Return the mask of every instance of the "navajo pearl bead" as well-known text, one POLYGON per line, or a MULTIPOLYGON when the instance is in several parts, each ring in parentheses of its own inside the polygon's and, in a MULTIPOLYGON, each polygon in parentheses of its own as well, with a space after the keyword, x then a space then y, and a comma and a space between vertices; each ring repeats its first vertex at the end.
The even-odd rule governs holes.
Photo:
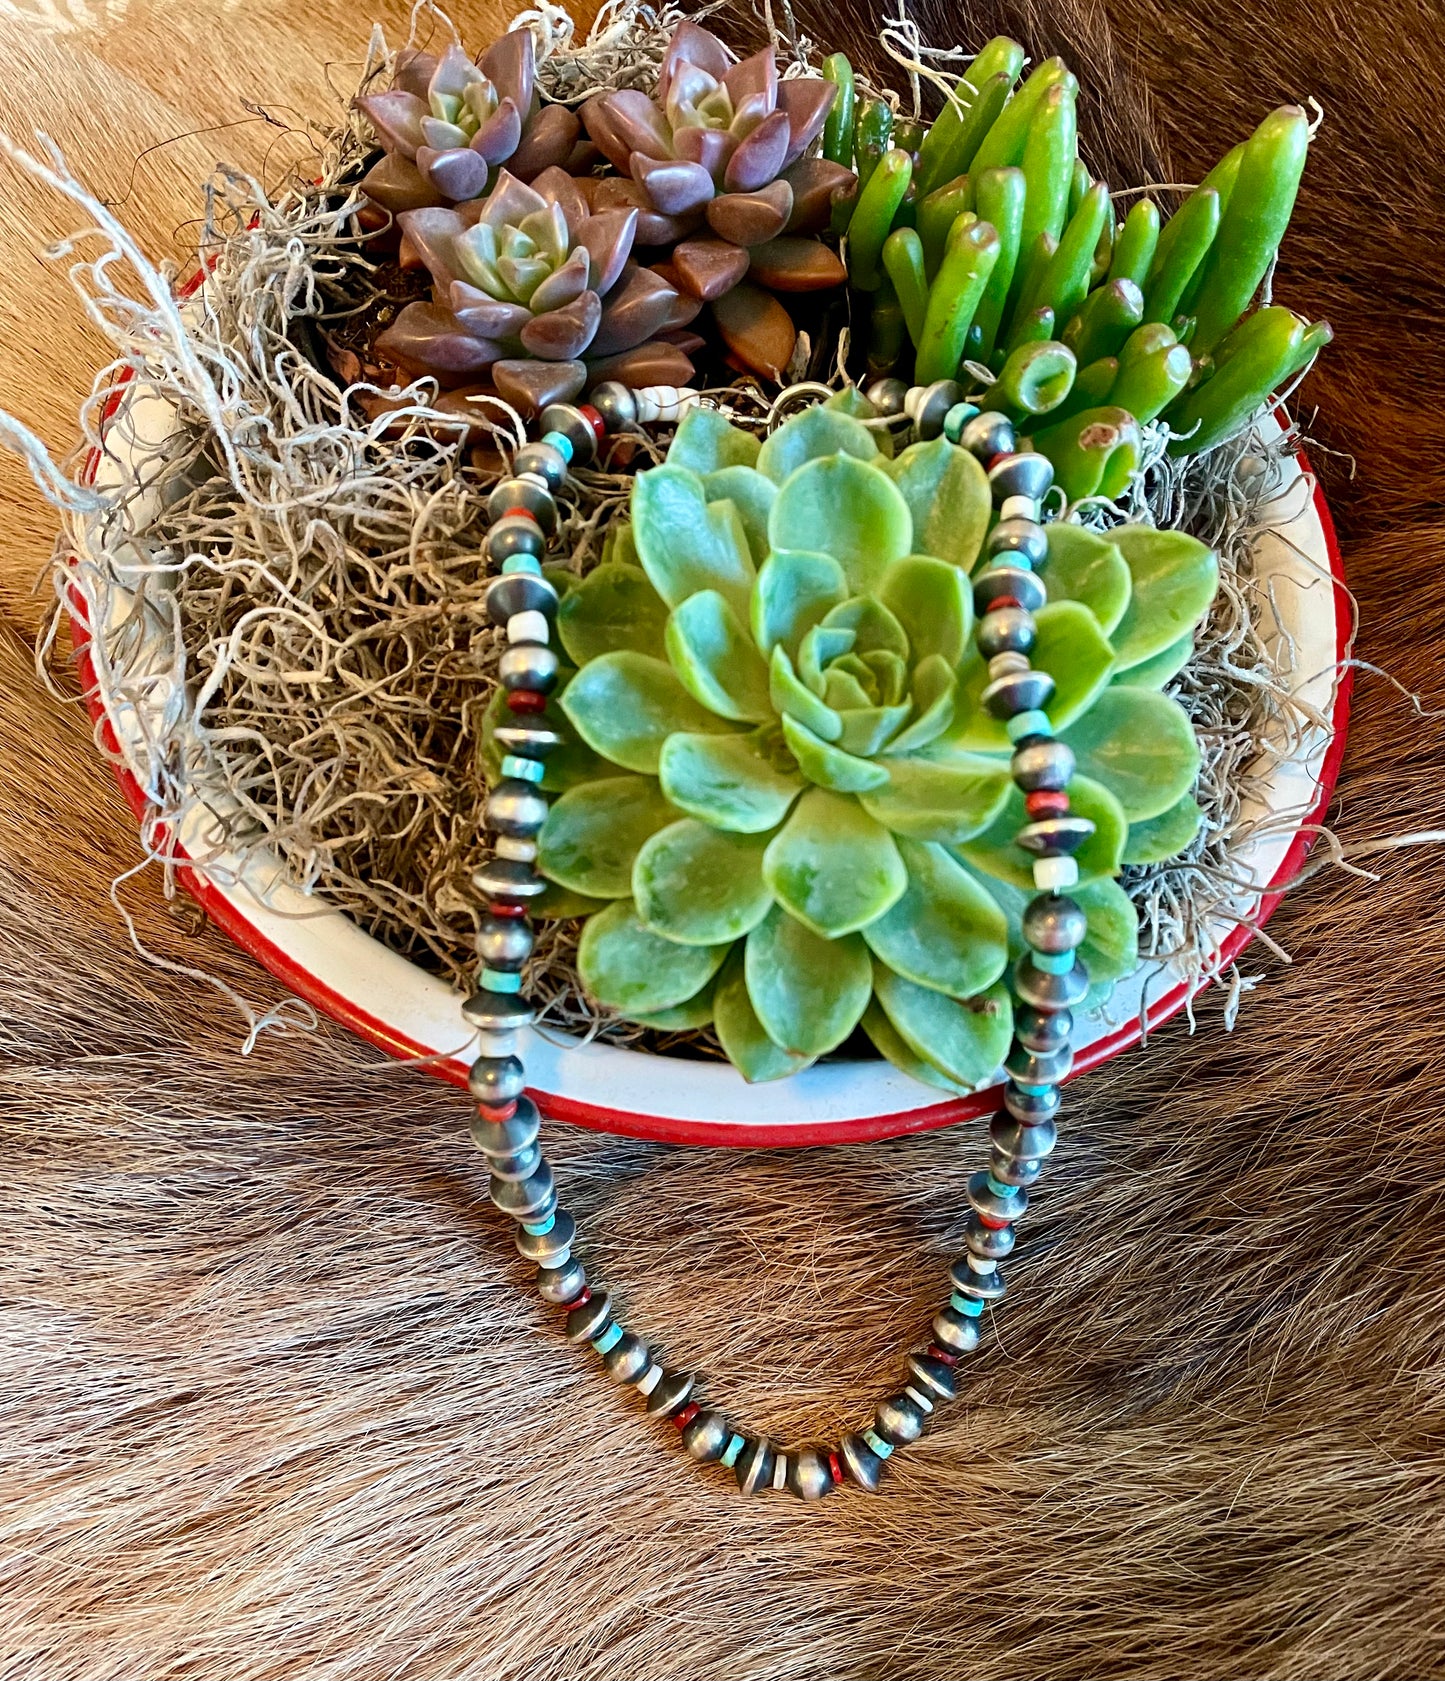
POLYGON ((1074 900, 1058 894, 1040 894, 1026 906, 1022 920, 1022 929, 1026 942, 1036 951, 1051 955, 1058 955, 1074 950, 1082 944, 1087 934, 1087 920, 1084 912, 1074 900))
POLYGON ((1013 449, 1015 444, 1014 428, 1006 415, 988 410, 977 415, 965 425, 960 435, 959 444, 981 460, 987 462, 1013 449))
POLYGON ((508 647, 501 655, 498 667, 500 680, 506 689, 547 693, 555 686, 559 665, 558 655, 549 647, 542 644, 515 644, 508 647))
POLYGON ((991 608, 978 623, 977 644, 980 652, 989 659, 1006 652, 1026 654, 1035 645, 1036 627, 1032 615, 1017 607, 991 608))
POLYGON ((519 477, 526 475, 534 475, 540 478, 555 492, 567 479, 568 459, 555 445, 545 442, 535 442, 525 446, 517 452, 513 462, 514 473, 519 477))

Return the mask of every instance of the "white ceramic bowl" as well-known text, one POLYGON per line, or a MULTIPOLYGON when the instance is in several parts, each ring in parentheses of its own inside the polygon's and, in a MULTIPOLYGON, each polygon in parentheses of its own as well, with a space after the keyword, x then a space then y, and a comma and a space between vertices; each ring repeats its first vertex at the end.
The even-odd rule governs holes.
MULTIPOLYGON (((882 1061, 823 1063, 781 1082, 751 1087, 727 1063, 650 1055, 600 1044, 581 1044, 533 1031, 522 1048, 534 1095, 546 1114, 586 1126, 675 1142, 745 1145, 803 1145, 877 1138, 941 1126, 997 1108, 997 1089, 949 1100, 882 1061)), ((173 840, 176 859, 208 858, 205 874, 181 862, 179 877, 214 922, 300 996, 395 1057, 440 1057, 427 1065, 438 1076, 463 1085, 472 1052, 453 989, 373 939, 320 897, 299 892, 276 854, 229 855, 205 829, 213 820, 199 813, 173 840)), ((1269 635, 1300 694, 1330 726, 1315 730, 1295 759, 1274 765, 1252 817, 1271 820, 1236 859, 1254 886, 1234 909, 1257 927, 1302 860, 1333 788, 1344 743, 1351 673, 1340 665, 1350 629, 1340 559, 1327 507, 1299 457, 1286 461, 1273 503, 1277 521, 1258 545, 1257 565, 1278 618, 1269 635)), ((1118 986, 1107 1010, 1081 1019, 1074 1072, 1083 1072, 1130 1046, 1185 1004, 1189 993, 1160 963, 1147 963, 1118 986)), ((96 486, 119 482, 131 463, 172 429, 172 411, 151 392, 117 394, 106 435, 107 452, 91 465, 96 486)), ((93 706, 123 760, 118 779, 138 817, 147 801, 136 775, 143 720, 100 695, 93 706)), ((1217 926, 1221 971, 1253 936, 1244 919, 1217 926)), ((158 646, 157 681, 145 704, 158 710, 174 698, 158 646)), ((83 616, 73 624, 88 691, 95 676, 83 616)))

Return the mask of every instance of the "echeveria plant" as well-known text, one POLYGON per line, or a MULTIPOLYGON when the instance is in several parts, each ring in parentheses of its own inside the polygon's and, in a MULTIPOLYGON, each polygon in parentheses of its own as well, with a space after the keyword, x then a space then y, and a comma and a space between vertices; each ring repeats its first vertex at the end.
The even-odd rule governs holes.
MULTIPOLYGON (((839 1046, 860 1024, 881 1052, 906 1071, 949 1089, 969 1088, 993 1074, 1010 1041, 1011 1005, 1004 977, 1031 882, 1031 859, 1012 842, 1026 818, 1010 777, 1006 730, 979 703, 987 674, 972 641, 971 572, 991 519, 989 485, 975 458, 941 438, 887 457, 849 397, 793 418, 762 443, 707 410, 693 410, 679 428, 665 464, 638 475, 630 524, 604 562, 564 594, 557 629, 569 659, 560 706, 579 738, 549 769, 557 797, 540 839, 539 866, 561 891, 561 910, 589 911, 578 952, 581 981, 598 1004, 657 1027, 714 1025, 727 1054, 749 1080, 784 1076, 839 1046)), ((1089 932, 1083 955, 1095 983, 1106 987, 1135 964, 1136 913, 1114 878, 1124 861, 1168 856, 1194 834, 1198 749, 1187 715, 1159 689, 1181 666, 1218 581, 1213 554, 1189 536, 1134 526, 1103 535, 1054 525, 1033 662, 1055 678, 1050 718, 1079 758, 1071 803, 1097 826, 1078 856, 1089 932)))
POLYGON ((629 355, 646 346, 655 333, 685 325, 701 308, 657 274, 630 261, 638 214, 633 210, 590 212, 570 175, 551 167, 526 186, 503 169, 489 197, 472 206, 418 208, 399 217, 405 234, 430 269, 435 286, 434 301, 409 303, 377 341, 379 348, 414 372, 432 374, 444 384, 465 383, 489 371, 502 394, 531 408, 577 395, 590 376, 630 378, 629 355))
POLYGON ((598 94, 583 107, 582 119, 592 139, 626 180, 597 182, 596 203, 632 202, 645 212, 639 243, 674 245, 669 264, 683 290, 716 305, 719 326, 735 355, 759 372, 775 378, 795 336, 785 310, 762 291, 814 291, 843 283, 846 271, 837 255, 812 236, 828 227, 834 195, 853 185, 853 171, 825 158, 806 155, 820 135, 838 89, 822 77, 779 78, 775 53, 768 47, 740 62, 716 36, 695 22, 684 21, 677 27, 663 59, 654 97, 630 88, 598 94))
POLYGON ((547 168, 566 164, 578 139, 581 124, 567 106, 540 103, 536 90, 533 36, 521 28, 501 37, 475 64, 455 42, 440 56, 411 51, 398 57, 394 87, 382 93, 362 96, 357 103, 375 130, 386 153, 361 182, 371 199, 392 212, 476 199, 486 191, 494 170, 505 163, 518 179, 530 180, 547 168))

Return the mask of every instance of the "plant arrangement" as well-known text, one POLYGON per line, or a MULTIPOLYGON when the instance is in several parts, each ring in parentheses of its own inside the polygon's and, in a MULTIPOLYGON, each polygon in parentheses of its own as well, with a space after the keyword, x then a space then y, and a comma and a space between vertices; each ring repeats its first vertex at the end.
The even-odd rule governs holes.
MULTIPOLYGON (((1026 820, 986 655, 973 645, 975 571, 992 521, 988 479, 974 456, 941 437, 886 456, 864 421, 872 407, 851 394, 793 417, 763 442, 704 409, 685 416, 663 465, 640 474, 608 560, 564 592, 557 632, 568 663, 556 691, 576 745, 550 760, 545 786, 560 791, 539 840, 538 867, 556 886, 594 902, 579 943, 580 978, 596 1003, 648 1026, 714 1028, 729 1057, 748 1079, 776 1079, 839 1047, 860 1024, 879 1051, 910 1073, 952 1090, 969 1089, 993 1075, 1010 1038, 1007 960, 1018 955, 1031 860, 1016 839, 1026 820)), ((1060 522, 1047 527, 1047 595, 1030 622, 1022 607, 990 634, 1030 648, 1043 709, 1076 767, 1070 797, 1092 830, 1078 852, 1089 973, 1102 994, 1135 964, 1135 911, 1114 879, 1125 862, 1149 862, 1186 846, 1200 821, 1191 793, 1199 756, 1189 717, 1160 689, 1186 660, 1218 577, 1213 554, 1193 537, 1131 524, 1102 534, 1060 522)))

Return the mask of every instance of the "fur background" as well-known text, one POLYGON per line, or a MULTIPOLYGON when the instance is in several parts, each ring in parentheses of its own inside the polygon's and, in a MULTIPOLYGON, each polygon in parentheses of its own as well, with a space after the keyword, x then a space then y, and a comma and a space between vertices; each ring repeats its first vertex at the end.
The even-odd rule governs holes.
MULTIPOLYGON (((0 551, 0 1441, 0 1677, 5 1681, 921 1681, 925 1677, 1348 1681, 1445 1676, 1445 1123, 1439 850, 1384 854, 1377 885, 1329 872, 1299 891, 1270 925, 1296 959, 1288 969, 1255 947, 1245 966, 1268 977, 1225 1038, 1216 1001, 1070 1091, 1063 1141, 1010 1269, 1014 1290, 947 1419, 895 1465, 883 1497, 746 1503, 561 1342, 487 1200, 456 1093, 386 1063, 337 1030, 264 1038, 246 1059, 234 1009, 209 987, 140 962, 106 894, 136 856, 133 828, 80 714, 38 690, 29 655, 54 519, 7 460, 0 551)), ((1346 0, 1112 0, 990 0, 963 13, 933 0, 917 14, 935 40, 1013 30, 1038 54, 1061 48, 1124 116, 1092 134, 1094 162, 1189 181, 1278 101, 1314 93, 1327 111, 1277 285, 1282 299, 1330 317, 1340 335, 1312 381, 1317 447, 1362 608, 1361 654, 1445 708, 1445 456, 1439 7, 1346 0)), ((746 1423, 798 1442, 862 1423, 941 1297, 980 1131, 812 1154, 677 1151, 552 1129, 565 1195, 586 1218, 586 1253, 642 1330, 746 1423)), ((256 120, 136 155, 181 133, 242 119, 241 98, 318 113, 329 61, 345 87, 368 10, 330 0, 4 0, 0 19, 0 120, 13 134, 42 123, 158 250, 184 255, 197 182, 217 156, 280 167, 288 141, 256 120)), ((39 245, 69 227, 68 212, 7 171, 0 245, 0 396, 63 448, 100 347, 39 245)), ((1362 679, 1336 817, 1347 840, 1441 824, 1445 733, 1378 678, 1362 679)), ((271 980, 146 877, 120 890, 153 948, 275 1003, 271 980)), ((858 46, 861 25, 819 5, 805 21, 833 45, 858 46)), ((473 42, 494 17, 462 15, 473 42)))

